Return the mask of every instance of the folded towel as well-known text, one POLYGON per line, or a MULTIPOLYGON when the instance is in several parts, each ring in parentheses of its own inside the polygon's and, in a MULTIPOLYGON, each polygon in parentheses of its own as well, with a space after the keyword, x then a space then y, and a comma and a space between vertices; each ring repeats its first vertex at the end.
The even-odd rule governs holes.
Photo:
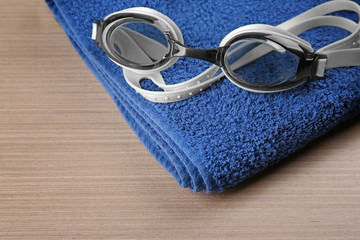
MULTIPOLYGON (((218 46, 223 37, 236 28, 249 24, 259 23, 277 25, 325 1, 322 0, 304 1, 291 0, 287 1, 278 0, 270 1, 245 0, 241 1, 235 0, 221 1, 217 0, 199 1, 182 0, 176 1, 156 0, 152 1, 142 0, 127 1, 123 0, 70 0, 45 0, 65 31, 74 47, 111 96, 128 123, 152 155, 176 180, 181 187, 203 192, 222 191, 250 177, 299 149, 345 120, 353 117, 360 113, 360 67, 341 68, 329 70, 323 78, 310 81, 300 87, 284 92, 268 94, 253 93, 240 89, 224 78, 199 94, 186 100, 173 103, 153 103, 146 100, 132 89, 124 80, 121 68, 110 61, 104 53, 91 39, 92 23, 116 11, 139 6, 149 7, 159 11, 171 18, 182 29, 185 45, 197 48, 210 48, 218 46)), ((182 59, 162 74, 167 83, 177 83, 191 78, 205 70, 211 64, 193 59, 182 59)), ((308 32, 300 36, 311 43, 316 50, 349 34, 344 30, 331 27, 323 27, 308 32)), ((341 15, 355 19, 356 15, 346 12, 341 15)), ((144 86, 154 88, 146 80, 144 86)))

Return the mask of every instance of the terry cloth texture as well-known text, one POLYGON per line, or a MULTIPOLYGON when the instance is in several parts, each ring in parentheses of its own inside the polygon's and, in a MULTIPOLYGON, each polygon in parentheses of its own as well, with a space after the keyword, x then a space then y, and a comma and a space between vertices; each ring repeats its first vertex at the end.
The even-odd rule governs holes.
MULTIPOLYGON (((304 146, 345 120, 353 117, 360 113, 360 67, 341 68, 329 70, 323 78, 310 81, 304 85, 285 92, 269 94, 261 94, 248 92, 237 87, 224 78, 205 91, 184 101, 166 104, 148 102, 136 93, 124 80, 121 68, 110 61, 99 47, 91 39, 92 25, 97 19, 102 19, 110 13, 132 7, 144 6, 158 10, 172 19, 182 31, 186 45, 197 48, 212 48, 218 46, 223 37, 233 30, 244 25, 257 23, 277 25, 325 1, 322 0, 288 1, 277 0, 269 1, 247 0, 213 0, 203 1, 181 0, 176 1, 156 0, 152 1, 142 0, 127 1, 123 0, 45 0, 63 28, 74 47, 111 96, 130 126, 154 157, 176 180, 181 187, 203 192, 222 191, 252 176, 304 146)), ((210 66, 207 62, 191 59, 181 59, 174 66, 162 73, 167 83, 175 83, 190 79, 210 66)), ((311 43, 316 50, 349 34, 341 29, 323 26, 300 36, 311 43)), ((344 11, 341 15, 356 20, 356 15, 344 11)), ((144 85, 149 88, 154 87, 145 80, 144 85)))

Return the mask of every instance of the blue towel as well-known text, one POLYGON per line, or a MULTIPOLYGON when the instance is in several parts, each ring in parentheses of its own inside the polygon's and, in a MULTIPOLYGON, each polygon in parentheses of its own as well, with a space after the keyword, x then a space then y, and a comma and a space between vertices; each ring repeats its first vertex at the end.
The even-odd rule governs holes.
MULTIPOLYGON (((360 67, 341 68, 329 70, 323 78, 310 81, 304 85, 285 92, 269 94, 252 93, 238 88, 224 78, 205 91, 187 100, 169 104, 153 103, 142 98, 124 80, 121 68, 110 61, 101 49, 97 47, 91 39, 92 23, 113 12, 132 7, 141 6, 149 7, 159 11, 170 17, 181 29, 186 45, 197 48, 210 48, 218 46, 223 37, 236 28, 249 24, 259 23, 277 25, 325 1, 322 0, 290 1, 275 0, 271 1, 245 0, 213 0, 203 1, 181 0, 176 1, 156 0, 152 1, 142 0, 127 1, 123 0, 45 0, 63 28, 74 47, 111 96, 128 123, 155 159, 171 174, 181 187, 203 192, 222 191, 243 181, 305 146, 340 123, 360 113, 360 67)), ((210 66, 207 62, 191 59, 182 59, 162 74, 167 83, 175 83, 190 79, 210 66)), ((330 27, 322 27, 300 35, 318 49, 349 34, 341 29, 330 27)), ((356 16, 345 11, 341 16, 347 16, 355 20, 356 16)), ((151 84, 144 82, 146 88, 154 88, 151 84)))

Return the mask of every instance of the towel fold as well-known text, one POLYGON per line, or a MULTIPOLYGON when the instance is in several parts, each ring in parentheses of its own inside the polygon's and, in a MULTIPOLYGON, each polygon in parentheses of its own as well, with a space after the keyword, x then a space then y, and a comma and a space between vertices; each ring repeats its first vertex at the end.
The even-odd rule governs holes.
MULTIPOLYGON (((121 68, 109 60, 104 53, 91 39, 92 23, 116 11, 139 6, 150 7, 163 13, 172 19, 182 31, 185 45, 198 48, 210 48, 218 46, 223 37, 236 28, 249 24, 258 23, 277 25, 323 2, 319 0, 310 1, 282 0, 267 1, 247 0, 241 1, 235 0, 221 1, 217 0, 199 1, 182 0, 176 1, 158 0, 154 1, 138 0, 132 1, 112 0, 45 0, 63 28, 74 47, 111 96, 128 123, 155 159, 171 174, 181 187, 203 192, 222 191, 241 182, 303 147, 341 122, 360 114, 360 67, 341 68, 329 70, 323 78, 311 81, 297 88, 284 92, 268 94, 253 93, 240 89, 224 78, 206 90, 195 96, 183 101, 165 104, 149 102, 136 93, 124 80, 121 68)), ((167 84, 180 82, 192 78, 210 66, 207 62, 191 59, 182 59, 162 74, 167 84)), ((300 36, 311 43, 316 50, 349 34, 344 30, 331 27, 324 27, 307 32, 300 36)), ((341 15, 356 19, 353 14, 345 12, 341 15)), ((144 81, 144 87, 153 88, 148 82, 144 81)))

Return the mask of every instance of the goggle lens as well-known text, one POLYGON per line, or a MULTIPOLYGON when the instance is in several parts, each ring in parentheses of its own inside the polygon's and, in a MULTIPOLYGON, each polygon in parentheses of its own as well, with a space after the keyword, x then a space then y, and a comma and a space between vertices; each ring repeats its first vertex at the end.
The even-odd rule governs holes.
POLYGON ((251 38, 247 38, 236 42, 231 45, 226 52, 224 58, 224 65, 230 75, 238 81, 255 86, 274 86, 295 79, 300 59, 298 56, 290 52, 278 44, 270 40, 266 40, 251 38))
POLYGON ((169 49, 169 44, 166 36, 161 30, 154 26, 154 25, 142 22, 128 22, 123 24, 116 27, 112 32, 109 38, 109 45, 113 53, 118 57, 133 64, 141 66, 153 65, 159 62, 168 53, 169 49))

